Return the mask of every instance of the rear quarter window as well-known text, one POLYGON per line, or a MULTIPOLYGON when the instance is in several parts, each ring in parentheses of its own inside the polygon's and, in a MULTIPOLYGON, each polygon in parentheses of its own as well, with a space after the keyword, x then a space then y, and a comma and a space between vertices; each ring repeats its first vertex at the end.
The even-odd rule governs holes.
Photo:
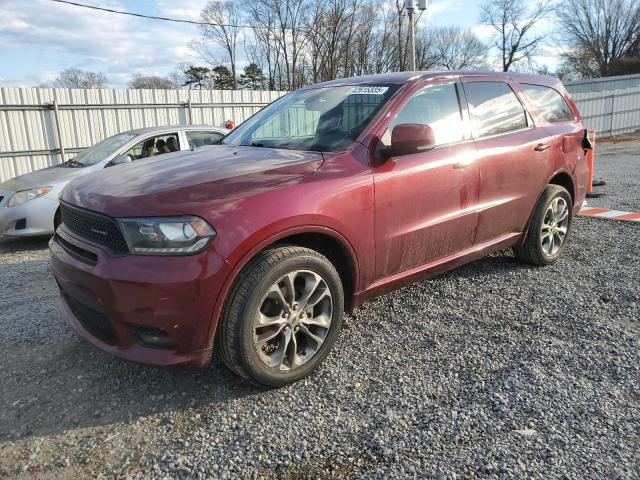
POLYGON ((545 121, 551 123, 557 123, 570 121, 574 121, 574 115, 567 103, 560 93, 549 87, 539 85, 525 84, 521 84, 520 86, 545 121))

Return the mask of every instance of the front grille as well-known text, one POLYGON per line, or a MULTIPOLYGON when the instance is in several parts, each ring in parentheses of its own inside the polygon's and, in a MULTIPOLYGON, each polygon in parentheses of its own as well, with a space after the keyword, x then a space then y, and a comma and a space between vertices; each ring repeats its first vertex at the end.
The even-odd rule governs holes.
POLYGON ((128 247, 124 237, 116 221, 112 218, 98 213, 83 209, 61 202, 61 208, 62 222, 68 229, 77 234, 82 238, 105 247, 111 252, 118 255, 123 255, 129 253, 128 247))
POLYGON ((113 345, 117 344, 117 336, 112 324, 106 315, 91 308, 76 300, 68 295, 63 296, 75 316, 80 322, 86 330, 99 339, 109 344, 113 345))

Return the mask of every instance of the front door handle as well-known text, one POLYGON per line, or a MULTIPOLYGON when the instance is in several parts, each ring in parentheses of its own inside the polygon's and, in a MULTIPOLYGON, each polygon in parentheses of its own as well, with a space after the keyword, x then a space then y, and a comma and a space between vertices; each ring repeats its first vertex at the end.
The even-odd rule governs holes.
POLYGON ((538 152, 541 152, 546 150, 550 148, 550 145, 541 143, 539 143, 535 148, 534 150, 538 152))

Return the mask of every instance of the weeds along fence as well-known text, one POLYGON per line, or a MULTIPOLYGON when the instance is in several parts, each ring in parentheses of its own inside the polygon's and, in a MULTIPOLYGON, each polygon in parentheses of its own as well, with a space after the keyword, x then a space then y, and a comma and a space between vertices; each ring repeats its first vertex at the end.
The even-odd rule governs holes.
POLYGON ((84 149, 116 133, 138 128, 171 125, 205 124, 223 127, 228 119, 238 124, 285 93, 266 91, 169 90, 64 89, 58 88, 0 88, 0 181, 68 160, 84 149))
MULTIPOLYGON (((80 151, 105 138, 120 132, 138 128, 168 125, 205 124, 223 126, 229 118, 238 124, 285 93, 265 91, 169 90, 64 89, 53 88, 0 88, 0 182, 31 171, 57 164, 74 156, 80 151)), ((608 137, 640 130, 640 75, 566 83, 567 87, 582 114, 585 127, 596 130, 598 137, 608 137)), ((289 125, 290 131, 305 130, 305 125, 289 125)), ((289 120, 295 124, 295 117, 289 120)))

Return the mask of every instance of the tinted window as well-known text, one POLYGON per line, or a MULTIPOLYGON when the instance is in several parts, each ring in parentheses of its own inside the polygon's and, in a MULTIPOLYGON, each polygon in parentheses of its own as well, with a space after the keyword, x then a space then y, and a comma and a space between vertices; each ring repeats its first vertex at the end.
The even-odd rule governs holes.
POLYGON ((525 92, 528 97, 539 112, 544 120, 551 123, 570 121, 574 119, 573 113, 564 99, 557 91, 551 88, 543 86, 526 84, 522 84, 521 87, 525 92))
POLYGON ((219 141, 224 135, 220 132, 194 131, 185 131, 190 150, 207 145, 212 145, 219 141))
MULTIPOLYGON (((397 124, 422 124, 430 126, 434 134, 436 146, 463 140, 463 126, 456 88, 453 83, 430 85, 416 94, 409 100, 391 123, 388 131, 388 135, 397 124)), ((382 140, 389 145, 389 140, 387 136, 382 140)))
POLYGON ((475 137, 495 135, 526 128, 528 124, 526 111, 508 84, 501 82, 470 82, 464 84, 474 128, 475 137))
POLYGON ((348 148, 382 107, 399 87, 395 85, 367 85, 365 86, 336 86, 294 91, 286 95, 259 112, 227 135, 222 143, 236 145, 250 145, 268 148, 279 148, 300 150, 337 151, 348 148))

